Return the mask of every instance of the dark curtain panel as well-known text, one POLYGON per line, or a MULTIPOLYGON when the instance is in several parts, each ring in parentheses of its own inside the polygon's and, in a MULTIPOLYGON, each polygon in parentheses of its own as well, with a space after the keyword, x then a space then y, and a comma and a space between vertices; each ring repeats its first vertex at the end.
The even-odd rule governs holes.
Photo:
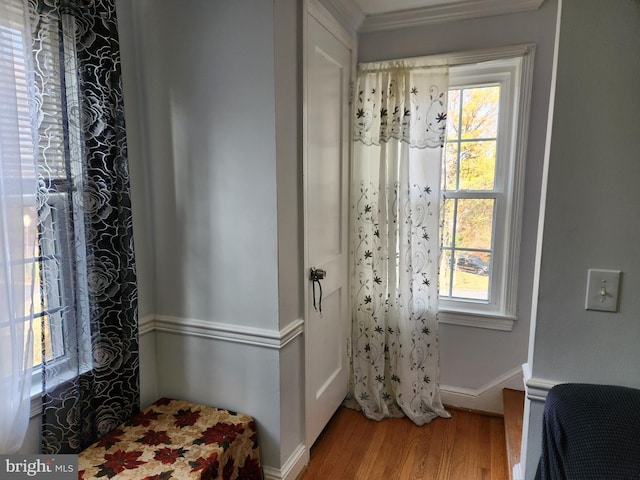
POLYGON ((40 178, 39 185, 39 233, 41 264, 43 372, 43 405, 42 450, 46 453, 74 453, 86 447, 139 410, 139 379, 137 295, 127 154, 118 37, 114 0, 30 0, 36 94, 39 111, 40 178))

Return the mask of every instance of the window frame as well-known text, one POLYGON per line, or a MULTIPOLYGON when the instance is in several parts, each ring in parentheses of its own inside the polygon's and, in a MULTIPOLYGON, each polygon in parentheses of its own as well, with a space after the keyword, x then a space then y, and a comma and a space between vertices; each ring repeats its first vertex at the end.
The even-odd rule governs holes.
POLYGON ((457 54, 447 57, 450 67, 450 89, 480 85, 501 84, 497 155, 504 160, 496 162, 496 184, 494 190, 502 199, 496 203, 494 224, 492 266, 489 290, 490 294, 489 302, 440 298, 438 317, 440 323, 511 331, 517 318, 518 281, 524 183, 534 53, 536 48, 531 44, 457 54))
MULTIPOLYGON (((44 187, 48 191, 37 203, 51 209, 44 224, 41 212, 37 212, 37 243, 41 250, 40 255, 32 259, 36 269, 40 269, 40 281, 44 279, 43 270, 50 268, 56 280, 56 286, 50 291, 39 286, 43 301, 45 295, 52 294, 46 300, 47 306, 31 318, 39 322, 45 314, 51 323, 51 315, 60 314, 60 319, 54 327, 50 323, 53 357, 33 366, 31 381, 31 417, 41 415, 43 363, 56 374, 48 380, 48 389, 54 388, 92 369, 90 326, 88 324, 90 305, 86 288, 76 288, 76 285, 87 285, 87 268, 86 245, 84 229, 75 227, 84 224, 84 210, 82 197, 84 178, 82 167, 82 123, 79 117, 65 124, 63 111, 79 116, 82 111, 78 94, 76 48, 72 30, 63 27, 60 34, 63 51, 49 44, 44 45, 40 53, 51 54, 60 62, 51 70, 57 75, 46 87, 51 93, 47 97, 53 100, 54 104, 43 102, 40 107, 47 118, 42 121, 51 134, 64 145, 64 151, 60 150, 58 158, 53 154, 50 159, 58 168, 54 175, 44 176, 44 187), (77 351, 75 357, 69 354, 69 344, 76 345, 77 351), (51 266, 44 264, 51 259, 61 259, 58 264, 51 266), (60 124, 58 128, 49 130, 51 119, 60 124)), ((47 24, 41 28, 57 28, 57 24, 47 24)), ((35 89, 27 89, 27 96, 35 95, 35 89)), ((34 348, 38 346, 39 341, 36 337, 34 348)), ((44 194, 42 190, 35 195, 44 194)))
MULTIPOLYGON (((49 384, 54 387, 70 380, 80 373, 86 373, 90 368, 90 338, 86 329, 78 328, 78 315, 87 319, 88 311, 88 300, 84 297, 77 298, 72 285, 75 281, 72 271, 71 263, 85 263, 81 249, 74 248, 73 232, 68 223, 69 209, 76 213, 72 198, 75 189, 68 187, 67 179, 50 179, 54 188, 46 202, 51 209, 47 222, 49 235, 44 239, 45 234, 40 228, 37 233, 39 245, 48 244, 52 251, 46 251, 44 255, 33 259, 39 269, 48 268, 43 263, 53 258, 62 258, 67 260, 51 267, 56 269, 57 285, 53 292, 41 291, 41 295, 52 293, 57 298, 56 305, 51 308, 52 298, 47 298, 48 307, 33 315, 36 322, 45 314, 51 323, 51 315, 60 313, 61 318, 59 324, 49 325, 54 356, 51 360, 42 359, 41 363, 33 366, 31 390, 32 404, 32 417, 41 413, 42 375, 42 363, 46 363, 52 369, 56 369, 56 375, 49 384), (65 344, 65 339, 70 339, 73 344, 77 343, 81 349, 77 359, 72 359, 65 344)), ((39 339, 35 339, 37 347, 39 339)))

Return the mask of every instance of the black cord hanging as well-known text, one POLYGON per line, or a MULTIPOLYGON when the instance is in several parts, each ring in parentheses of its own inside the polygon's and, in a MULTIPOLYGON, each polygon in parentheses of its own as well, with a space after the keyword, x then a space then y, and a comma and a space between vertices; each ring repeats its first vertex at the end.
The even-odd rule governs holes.
POLYGON ((322 298, 323 294, 322 289, 321 280, 325 278, 326 273, 324 270, 320 269, 311 268, 310 279, 312 282, 313 298, 313 302, 314 310, 319 313, 322 318, 322 298), (319 289, 319 299, 316 298, 316 282, 319 289))
POLYGON ((320 283, 320 278, 316 277, 315 276, 312 280, 313 296, 313 304, 315 311, 319 312, 320 315, 322 315, 322 294, 323 296, 321 281, 320 283), (316 303, 316 283, 318 284, 319 290, 319 298, 317 304, 316 303))

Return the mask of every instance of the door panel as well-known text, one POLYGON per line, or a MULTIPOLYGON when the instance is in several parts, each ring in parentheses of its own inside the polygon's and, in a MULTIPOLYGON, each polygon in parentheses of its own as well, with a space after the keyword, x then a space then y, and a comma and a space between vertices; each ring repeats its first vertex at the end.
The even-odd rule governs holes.
MULTIPOLYGON (((305 184, 305 231, 307 280, 311 267, 326 270, 326 277, 320 281, 322 289, 321 312, 314 309, 312 281, 308 280, 305 326, 306 431, 307 447, 311 446, 346 395, 348 386, 347 338, 349 334, 348 241, 349 105, 348 93, 351 67, 351 51, 316 19, 309 14, 306 51, 307 69, 305 97, 306 134, 304 172, 305 184)), ((316 303, 319 303, 320 289, 316 283, 316 303)))

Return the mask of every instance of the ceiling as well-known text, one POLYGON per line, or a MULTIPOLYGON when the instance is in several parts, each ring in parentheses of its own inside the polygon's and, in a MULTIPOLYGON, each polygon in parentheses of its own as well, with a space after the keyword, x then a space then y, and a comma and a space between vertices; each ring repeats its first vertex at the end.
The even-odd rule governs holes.
POLYGON ((372 15, 418 8, 438 6, 460 2, 460 0, 354 0, 366 15, 372 15))

